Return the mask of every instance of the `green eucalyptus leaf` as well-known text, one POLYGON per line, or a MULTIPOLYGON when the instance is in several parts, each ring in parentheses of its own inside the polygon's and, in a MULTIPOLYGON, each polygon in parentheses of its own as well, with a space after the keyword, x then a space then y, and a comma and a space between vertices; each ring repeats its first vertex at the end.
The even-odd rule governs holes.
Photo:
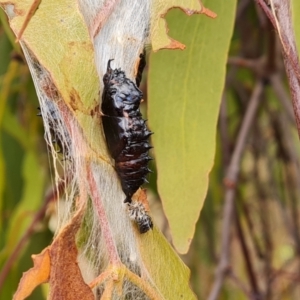
POLYGON ((148 112, 150 128, 154 132, 153 139, 158 175, 158 189, 171 230, 174 245, 180 253, 186 253, 194 234, 195 228, 207 191, 209 173, 214 163, 216 132, 220 101, 224 85, 227 58, 229 45, 233 30, 236 1, 232 0, 218 3, 212 1, 205 1, 205 5, 218 14, 217 19, 210 19, 201 15, 186 16, 181 10, 172 10, 167 16, 167 22, 170 30, 169 35, 186 45, 186 49, 182 51, 163 50, 151 55, 148 87, 149 91, 149 107, 148 112))

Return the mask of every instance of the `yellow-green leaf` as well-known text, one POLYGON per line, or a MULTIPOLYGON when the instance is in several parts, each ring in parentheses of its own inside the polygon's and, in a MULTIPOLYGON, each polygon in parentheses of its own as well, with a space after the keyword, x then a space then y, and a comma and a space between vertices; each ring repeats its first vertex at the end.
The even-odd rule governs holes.
POLYGON ((140 246, 143 262, 154 281, 155 285, 166 300, 177 299, 191 300, 196 298, 194 294, 191 290, 189 284, 190 271, 189 270, 180 259, 172 248, 171 248, 166 240, 158 230, 154 227, 153 234, 142 235, 140 241, 140 246))
MULTIPOLYGON (((48 70, 63 99, 69 106, 73 113, 77 115, 77 120, 82 127, 86 123, 91 124, 89 111, 93 109, 98 103, 99 93, 99 82, 94 65, 94 60, 93 47, 89 37, 87 29, 79 13, 77 5, 75 1, 42 1, 30 20, 23 34, 21 39, 32 52, 42 66, 48 70), (84 105, 81 103, 84 99, 84 105)), ((22 1, 13 1, 14 9, 8 9, 8 4, 4 1, 0 1, 6 11, 15 12, 8 14, 11 20, 10 24, 16 35, 19 33, 25 21, 27 13, 33 2, 32 0, 22 1)), ((99 140, 97 135, 86 135, 91 145, 96 145, 95 148, 99 148, 99 140)), ((99 123, 93 122, 95 126, 99 123)))
POLYGON ((214 20, 201 15, 186 16, 181 10, 172 10, 167 16, 168 26, 170 30, 169 35, 185 44, 187 48, 183 51, 176 51, 164 50, 151 55, 149 81, 148 85, 149 89, 149 108, 148 112, 150 128, 154 132, 153 139, 158 175, 158 190, 163 203, 164 210, 169 221, 174 244, 179 252, 186 253, 192 240, 195 229, 195 224, 198 219, 206 195, 208 183, 208 176, 213 164, 214 159, 217 121, 221 96, 224 84, 227 56, 233 28, 236 1, 217 2, 212 1, 205 1, 205 5, 217 13, 218 17, 214 20))
POLYGON ((295 34, 296 42, 298 50, 298 55, 300 55, 300 25, 299 27, 300 19, 300 1, 296 0, 292 0, 291 2, 292 8, 291 13, 292 11, 293 23, 293 27, 295 34))
POLYGON ((189 1, 183 0, 169 0, 165 1, 159 0, 155 0, 152 7, 151 34, 151 40, 152 48, 155 52, 160 49, 184 49, 185 45, 178 41, 171 38, 168 34, 168 28, 166 23, 165 16, 170 9, 174 7, 179 8, 183 11, 188 15, 197 14, 205 14, 215 19, 216 14, 208 9, 204 7, 200 0, 193 0, 189 1))

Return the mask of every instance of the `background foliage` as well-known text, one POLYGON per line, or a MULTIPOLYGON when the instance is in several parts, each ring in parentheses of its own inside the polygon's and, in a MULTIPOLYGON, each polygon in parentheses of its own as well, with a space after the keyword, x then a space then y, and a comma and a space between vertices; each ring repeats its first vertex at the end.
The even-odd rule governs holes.
MULTIPOLYGON (((247 115, 257 82, 263 83, 258 103, 245 143, 241 162, 238 166, 240 174, 236 183, 234 222, 230 237, 231 242, 229 260, 223 285, 219 299, 300 299, 299 276, 300 233, 299 228, 299 200, 300 193, 299 144, 279 46, 274 31, 253 1, 240 0, 235 17, 235 28, 228 61, 226 81, 219 118, 215 164, 210 176, 209 190, 190 251, 183 259, 190 267, 192 272, 191 281, 193 288, 199 299, 207 299, 215 279, 215 272, 221 255, 222 219, 226 213, 223 209, 225 195, 231 187, 223 180, 236 146, 238 135, 247 115)), ((42 205, 52 189, 47 150, 43 137, 42 120, 36 116, 38 103, 28 69, 23 60, 20 49, 8 27, 4 13, 0 11, 1 20, 0 35, 0 134, 1 139, 0 156, 0 250, 0 299, 11 299, 22 273, 32 265, 30 254, 39 252, 51 242, 53 229, 51 225, 55 217, 52 204, 45 209, 42 205), (44 216, 33 229, 29 227, 38 210, 44 216), (13 263, 7 272, 5 263, 13 257, 13 263)), ((160 204, 158 197, 153 195, 152 213, 168 237, 168 223, 158 211, 160 204)), ((45 299, 46 287, 37 289, 29 299, 45 299)), ((177 20, 179 14, 173 13, 168 21, 177 20)), ((150 68, 162 68, 159 64, 150 64, 150 68)), ((217 58, 207 57, 208 62, 217 58)), ((152 177, 151 187, 155 190, 152 177)), ((143 89, 147 90, 146 80, 143 89)))

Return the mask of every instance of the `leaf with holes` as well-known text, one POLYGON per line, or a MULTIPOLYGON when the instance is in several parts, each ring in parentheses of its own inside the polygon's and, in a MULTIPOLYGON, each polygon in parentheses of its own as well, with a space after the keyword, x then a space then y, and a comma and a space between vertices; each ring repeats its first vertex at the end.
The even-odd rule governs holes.
POLYGON ((166 17, 171 36, 187 45, 185 51, 174 51, 164 50, 151 55, 150 64, 148 91, 149 108, 148 112, 150 129, 154 132, 153 141, 158 172, 158 189, 171 230, 174 245, 180 253, 186 253, 193 237, 196 223, 203 205, 207 190, 209 173, 213 165, 214 159, 217 121, 221 96, 223 91, 228 50, 233 28, 236 1, 232 0, 217 4, 213 0, 204 2, 208 7, 217 12, 218 16, 215 20, 196 15, 188 17, 181 10, 173 10, 166 17))

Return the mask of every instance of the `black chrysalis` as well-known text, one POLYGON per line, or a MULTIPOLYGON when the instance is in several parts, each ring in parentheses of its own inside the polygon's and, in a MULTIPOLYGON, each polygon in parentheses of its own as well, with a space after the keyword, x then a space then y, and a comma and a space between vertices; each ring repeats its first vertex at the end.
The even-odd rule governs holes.
MULTIPOLYGON (((103 126, 108 148, 111 155, 115 161, 115 167, 121 182, 122 188, 126 196, 124 203, 131 203, 133 195, 143 183, 147 182, 146 177, 149 172, 148 163, 151 158, 148 154, 149 149, 152 148, 148 142, 149 137, 152 133, 146 127, 146 121, 142 119, 142 116, 139 108, 143 95, 135 83, 126 77, 125 72, 120 69, 112 69, 110 65, 112 60, 108 60, 107 71, 103 78, 104 86, 104 90, 102 96, 102 104, 101 108, 103 116, 102 117, 103 126)), ((145 228, 142 223, 137 221, 141 233, 148 231, 152 226, 152 221, 145 228)), ((138 67, 138 74, 139 78, 135 79, 138 85, 140 81, 142 68, 138 67)))

